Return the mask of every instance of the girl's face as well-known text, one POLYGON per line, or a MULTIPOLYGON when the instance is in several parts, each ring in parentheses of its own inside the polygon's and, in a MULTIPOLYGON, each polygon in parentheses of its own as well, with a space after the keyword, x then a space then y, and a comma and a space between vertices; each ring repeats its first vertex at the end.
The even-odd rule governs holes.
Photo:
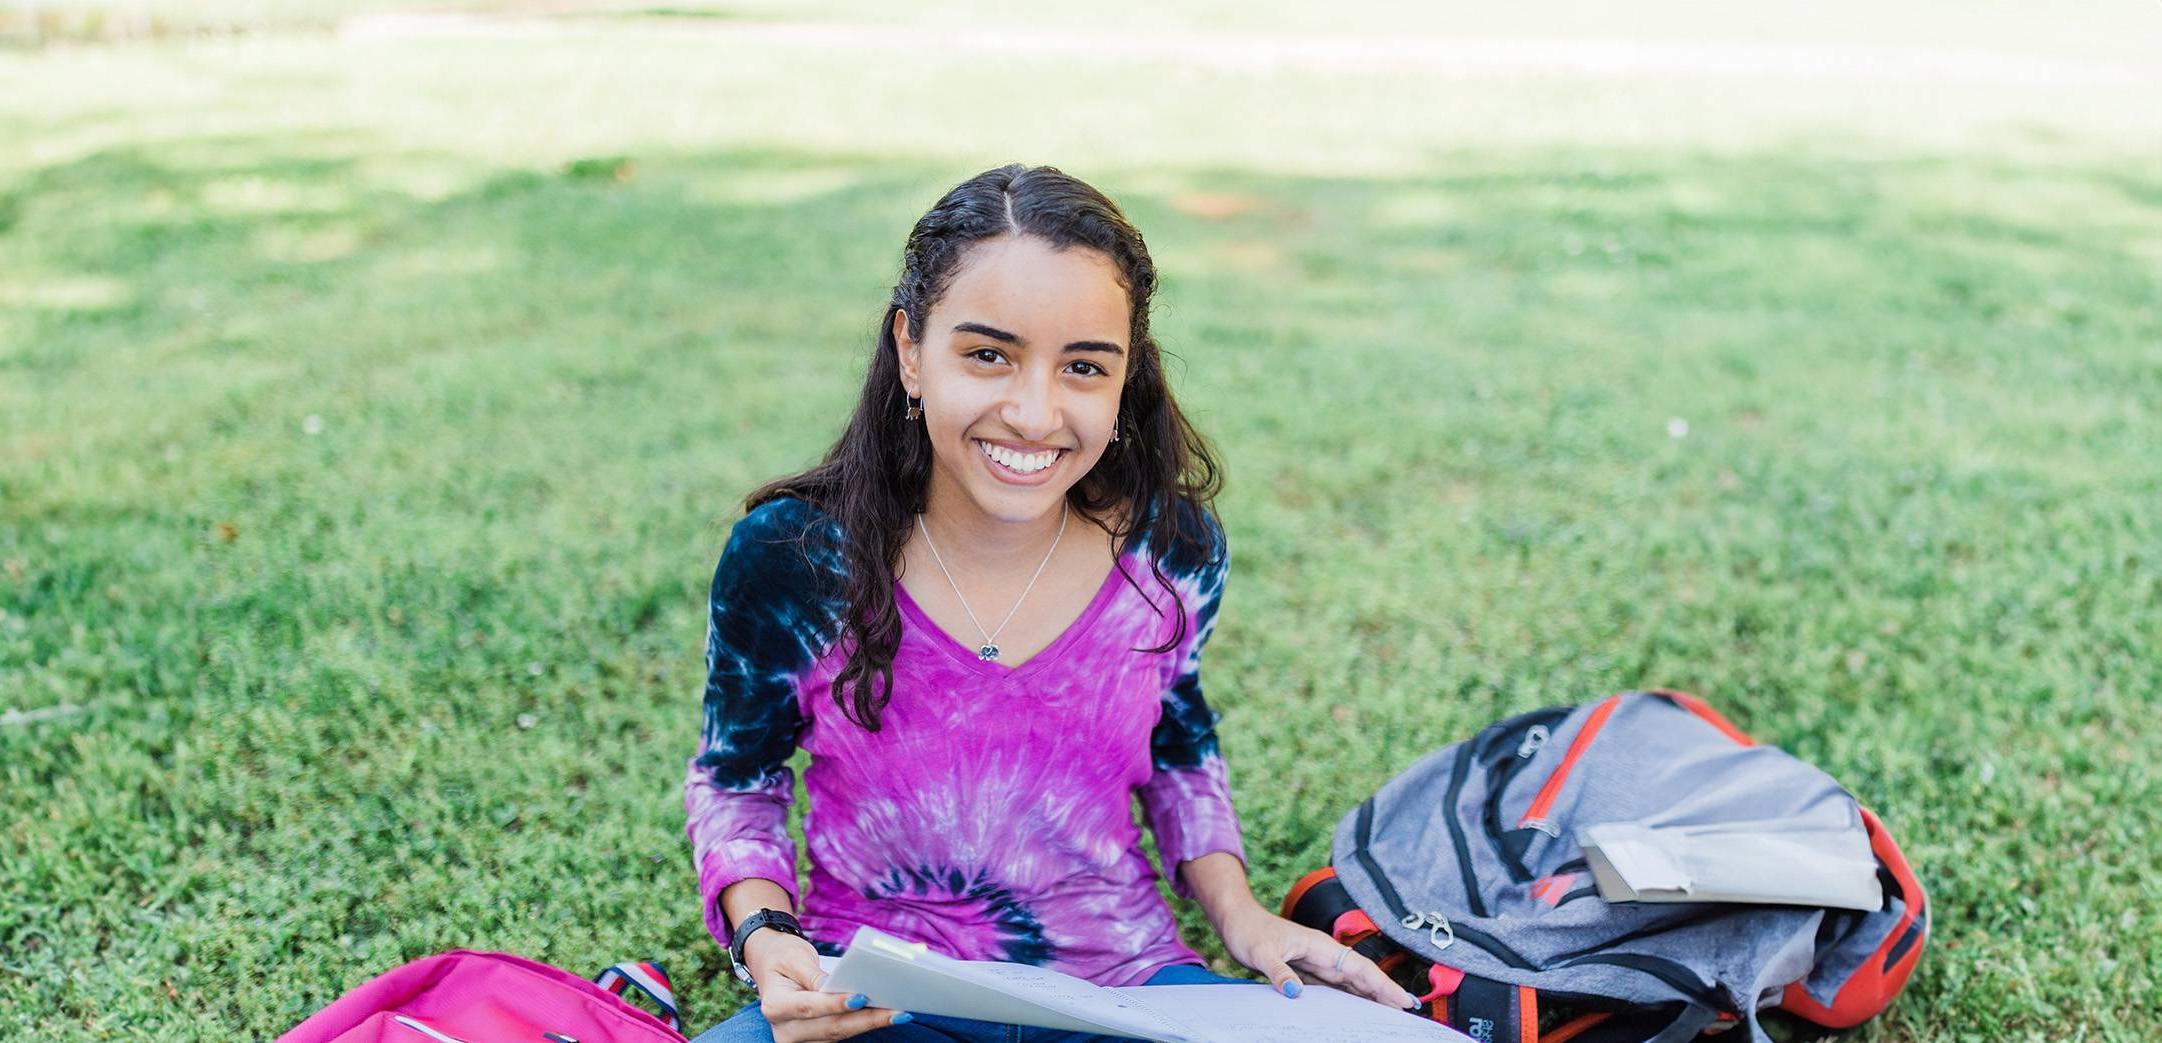
POLYGON ((1115 263, 1096 250, 1080 247, 1057 250, 1037 237, 1008 235, 978 243, 964 257, 944 296, 926 315, 922 341, 908 337, 906 312, 896 312, 893 322, 904 390, 921 400, 934 457, 928 501, 941 510, 972 507, 995 521, 1030 522, 1058 509, 1069 489, 1092 469, 1111 441, 1128 363, 1129 302, 1115 263))

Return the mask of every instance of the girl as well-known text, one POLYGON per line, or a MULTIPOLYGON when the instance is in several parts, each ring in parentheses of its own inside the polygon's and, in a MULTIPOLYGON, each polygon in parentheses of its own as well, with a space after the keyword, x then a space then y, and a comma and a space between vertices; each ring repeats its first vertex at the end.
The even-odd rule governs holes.
POLYGON ((1295 997, 1303 974, 1400 1007, 1414 1001, 1364 957, 1264 909, 1249 891, 1240 836, 1198 671, 1229 567, 1222 530, 1208 507, 1220 483, 1211 451, 1174 404, 1148 323, 1156 274, 1141 235, 1099 191, 1052 168, 1005 165, 957 185, 914 226, 855 412, 821 465, 753 492, 712 580, 702 748, 687 766, 686 803, 706 922, 760 1001, 696 1042, 838 1039, 869 1032, 875 1040, 1075 1039, 1069 1034, 864 1008, 864 997, 819 993, 819 962, 866 924, 958 957, 1045 965, 1106 986, 1220 981, 1181 940, 1141 847, 1132 804, 1137 794, 1174 893, 1199 901, 1230 955, 1295 997), (794 780, 786 763, 797 745, 808 750, 810 886, 799 924, 795 852, 785 822, 794 780))

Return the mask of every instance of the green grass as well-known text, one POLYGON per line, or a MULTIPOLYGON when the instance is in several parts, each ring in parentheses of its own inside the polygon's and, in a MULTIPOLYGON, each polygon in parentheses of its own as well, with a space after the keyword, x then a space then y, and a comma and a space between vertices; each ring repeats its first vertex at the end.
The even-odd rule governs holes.
POLYGON ((677 787, 696 738, 704 583, 744 491, 821 453, 851 399, 908 223, 953 181, 1006 158, 1061 164, 1117 196, 1147 234, 1167 279, 1157 322, 1184 402, 1224 451, 1235 574, 1207 670, 1263 899, 1322 861, 1335 818, 1420 753, 1508 712, 1657 683, 1700 691, 1753 733, 1826 767, 1885 816, 1933 893, 1936 932, 1909 992, 1860 1040, 2145 1039, 2162 1032, 2158 693, 2162 672, 2162 174, 2125 131, 2155 124, 2105 84, 1940 101, 1923 126, 1773 82, 1728 107, 1697 108, 1676 84, 1646 83, 1635 129, 1609 123, 1612 87, 1557 78, 1459 84, 1409 71, 1215 70, 1164 92, 1161 65, 1010 56, 909 77, 878 62, 635 29, 578 40, 179 42, 0 56, 0 714, 0 764, 0 1038, 267 1039, 375 972, 456 945, 515 951, 577 970, 652 955, 674 970, 695 1030, 741 1003, 699 918, 677 787), (1420 125, 1363 102, 1460 89, 1478 104, 1420 125), (968 90, 981 110, 936 116, 917 103, 968 90), (1012 92, 983 97, 979 79, 1027 70, 1012 92), (771 84, 793 69, 806 93, 793 105, 771 84))

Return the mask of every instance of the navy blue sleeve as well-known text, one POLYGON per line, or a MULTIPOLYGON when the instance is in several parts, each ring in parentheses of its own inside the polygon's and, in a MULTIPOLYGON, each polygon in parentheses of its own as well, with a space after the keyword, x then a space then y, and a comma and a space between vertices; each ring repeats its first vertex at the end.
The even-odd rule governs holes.
POLYGON ((1216 852, 1227 852, 1245 862, 1241 832, 1230 794, 1227 767, 1219 751, 1215 725, 1219 717, 1204 700, 1200 675, 1200 656, 1215 627, 1230 565, 1227 543, 1218 520, 1197 508, 1192 509, 1190 530, 1206 534, 1200 548, 1168 549, 1158 563, 1172 579, 1189 614, 1190 631, 1174 652, 1177 669, 1161 698, 1161 714, 1151 734, 1152 776, 1139 792, 1144 817, 1155 837, 1163 873, 1176 895, 1193 897, 1180 868, 1183 863, 1216 852))
POLYGON ((736 524, 717 565, 710 590, 702 743, 698 762, 721 789, 746 789, 783 772, 804 721, 796 697, 796 683, 837 635, 839 550, 828 525, 799 499, 787 498, 764 503, 736 524))
POLYGON ((1155 768, 1194 768, 1219 751, 1214 727, 1220 716, 1211 710, 1203 696, 1200 672, 1200 655, 1214 629, 1230 565, 1227 541, 1219 520, 1206 511, 1182 504, 1190 531, 1203 533, 1202 547, 1169 547, 1158 560, 1186 603, 1191 629, 1178 650, 1179 665, 1173 682, 1162 698, 1162 714, 1150 738, 1155 768))
POLYGON ((783 499, 760 505, 735 526, 718 563, 710 590, 703 725, 699 752, 687 762, 684 789, 687 822, 708 931, 725 947, 731 931, 718 899, 736 881, 753 878, 773 880, 797 900, 794 845, 786 827, 794 775, 787 766, 805 721, 798 698, 798 683, 838 634, 840 550, 832 528, 799 500, 783 499))

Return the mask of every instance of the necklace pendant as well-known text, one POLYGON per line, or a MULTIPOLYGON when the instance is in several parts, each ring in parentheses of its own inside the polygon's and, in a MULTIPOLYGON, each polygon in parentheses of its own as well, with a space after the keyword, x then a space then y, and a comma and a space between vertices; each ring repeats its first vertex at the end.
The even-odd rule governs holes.
POLYGON ((987 642, 977 650, 977 654, 980 661, 995 661, 998 657, 1000 651, 995 643, 987 642))

